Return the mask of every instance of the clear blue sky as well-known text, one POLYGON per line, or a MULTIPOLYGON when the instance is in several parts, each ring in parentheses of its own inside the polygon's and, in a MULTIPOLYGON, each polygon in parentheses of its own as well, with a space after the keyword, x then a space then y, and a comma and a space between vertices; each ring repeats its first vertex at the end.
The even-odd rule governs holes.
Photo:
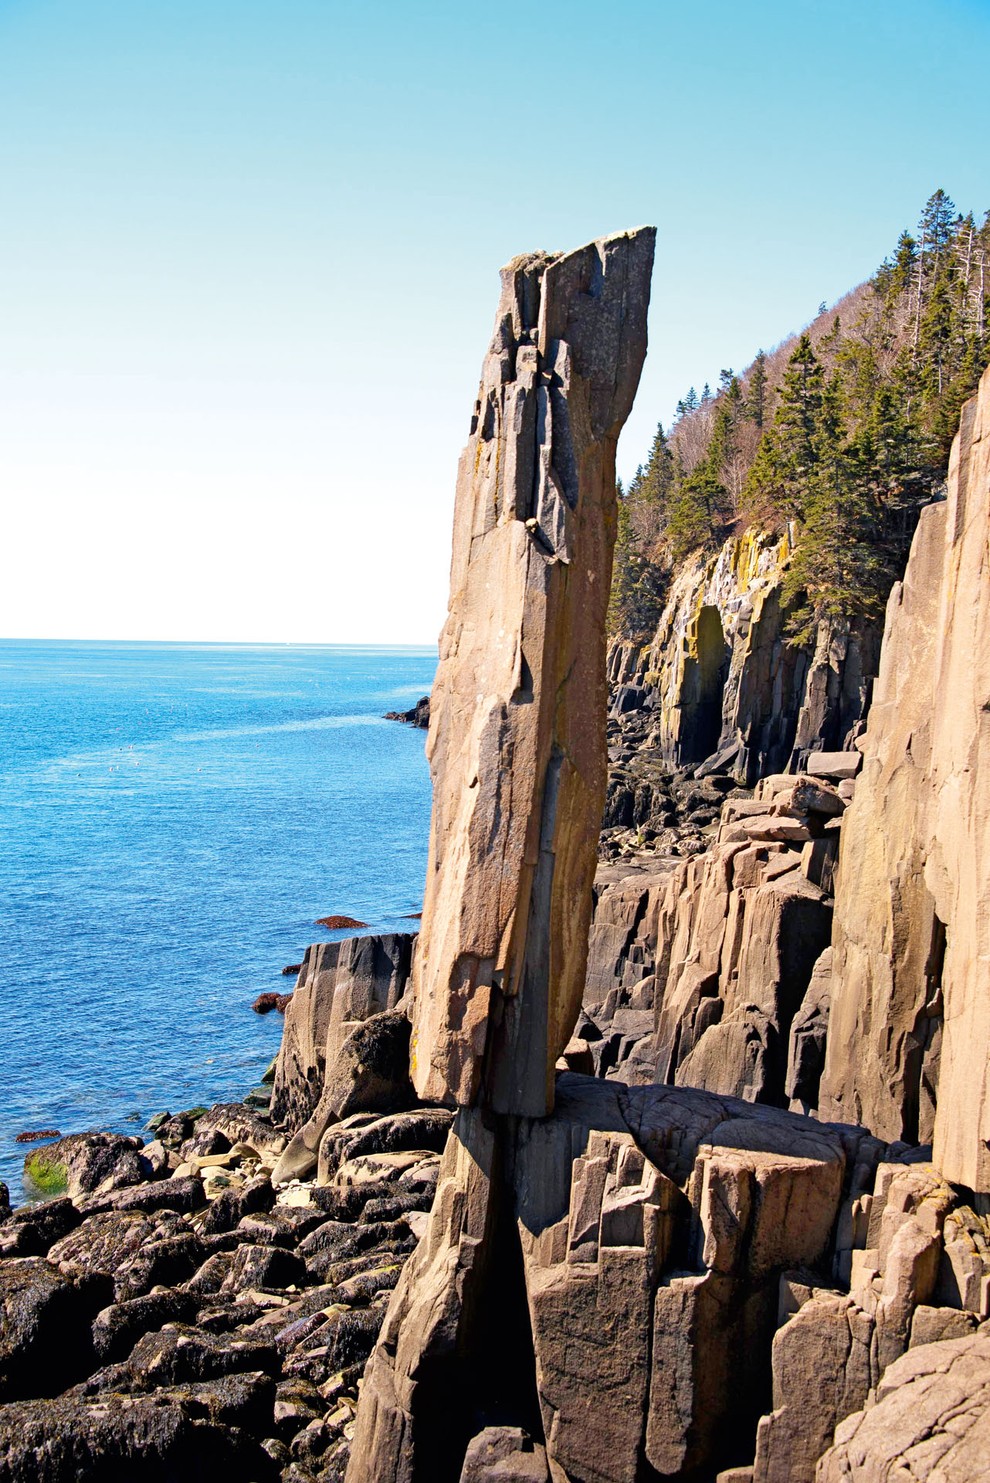
POLYGON ((627 477, 681 394, 783 337, 875 268, 936 186, 978 213, 989 207, 985 63, 990 52, 989 0, 675 5, 658 0, 548 0, 544 3, 380 0, 0 0, 0 485, 6 510, 0 574, 0 635, 315 641, 432 641, 445 610, 453 481, 495 307, 498 265, 520 250, 571 247, 599 234, 653 221, 660 230, 647 372, 619 453, 627 477))

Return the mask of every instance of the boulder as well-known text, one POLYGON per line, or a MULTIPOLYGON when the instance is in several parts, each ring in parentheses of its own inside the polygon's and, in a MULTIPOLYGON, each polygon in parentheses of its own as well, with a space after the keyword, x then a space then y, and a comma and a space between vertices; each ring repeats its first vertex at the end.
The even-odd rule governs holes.
POLYGON ((273 1170, 272 1181, 276 1185, 307 1177, 317 1168, 320 1145, 327 1128, 339 1120, 359 1112, 386 1112, 408 1106, 413 1098, 409 1078, 410 1023, 404 1012, 399 1009, 370 1017, 353 1028, 333 1058, 326 1063, 323 1090, 312 1116, 293 1137, 273 1170))
POLYGON ((870 1483, 899 1476, 923 1483, 972 1483, 987 1476, 990 1453, 990 1334, 979 1333, 971 1336, 915 1347, 888 1368, 877 1386, 875 1404, 852 1415, 836 1429, 834 1444, 821 1456, 816 1475, 817 1483, 870 1483))
POLYGON ((190 1322, 195 1318, 199 1301, 196 1294, 175 1288, 160 1288, 147 1295, 112 1304, 97 1313, 92 1325, 93 1354, 98 1364, 105 1365, 127 1358, 139 1339, 171 1322, 190 1322))
POLYGON ((139 1398, 112 1394, 88 1400, 69 1396, 0 1406, 0 1477, 10 1483, 120 1483, 121 1479, 139 1477, 149 1483, 167 1483, 180 1477, 186 1483, 214 1483, 217 1477, 249 1478, 259 1483, 275 1483, 278 1474, 273 1462, 255 1440, 238 1427, 228 1425, 222 1405, 219 1420, 209 1419, 208 1392, 201 1391, 194 1397, 164 1393, 139 1398))
POLYGON ((0 1228, 0 1257, 11 1256, 21 1257, 46 1254, 54 1244, 80 1224, 82 1217, 72 1200, 66 1195, 31 1206, 23 1207, 8 1216, 0 1228))
POLYGON ((87 1195, 98 1189, 107 1191, 137 1184, 148 1178, 151 1171, 141 1152, 143 1144, 140 1138, 100 1132, 92 1132, 69 1135, 25 1156, 25 1175, 36 1183, 43 1170, 45 1181, 60 1179, 67 1194, 72 1197, 87 1195))
POLYGON ((414 940, 414 934, 390 934, 381 936, 353 937, 340 942, 316 944, 308 947, 286 1015, 280 1051, 277 1057, 271 1107, 272 1117, 294 1133, 309 1119, 322 1095, 328 1065, 332 1066, 350 1032, 364 1019, 394 1009, 407 986, 414 940))
POLYGON ((532 1441, 520 1427, 487 1427, 470 1441, 468 1446, 459 1483, 549 1483, 545 1449, 532 1441))
POLYGON ((39 1257, 0 1261, 0 1400, 52 1395, 82 1376, 94 1359, 89 1326, 93 1316, 109 1294, 110 1283, 86 1278, 74 1283, 61 1275, 53 1265, 39 1257))

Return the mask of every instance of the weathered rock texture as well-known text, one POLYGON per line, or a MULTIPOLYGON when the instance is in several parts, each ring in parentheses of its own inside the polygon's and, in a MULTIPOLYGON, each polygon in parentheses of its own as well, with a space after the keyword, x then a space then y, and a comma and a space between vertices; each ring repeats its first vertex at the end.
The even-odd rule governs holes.
POLYGON ((725 767, 750 785, 769 772, 796 770, 810 751, 846 747, 862 729, 878 661, 880 635, 876 626, 859 624, 851 630, 822 627, 813 646, 797 648, 787 641, 781 591, 792 548, 792 533, 778 538, 751 529, 726 543, 717 556, 690 560, 676 574, 655 634, 649 645, 619 640, 609 651, 609 677, 614 689, 613 711, 621 714, 647 708, 655 718, 651 740, 668 766, 725 767))
POLYGON ((936 1483, 976 1483, 990 1477, 990 1332, 927 1345, 905 1355, 889 1368, 878 1388, 874 1405, 851 1416, 837 1429, 835 1445, 823 1456, 815 1476, 819 1483, 868 1483, 884 1479, 931 1480, 936 1483))
POLYGON ((294 1132, 313 1113, 323 1093, 328 1063, 332 1067, 342 1045, 355 1026, 372 1015, 393 1010, 407 987, 415 935, 411 934, 352 937, 339 942, 314 944, 307 949, 286 1014, 283 1035, 276 1066, 271 1109, 274 1119, 287 1123, 294 1132))
POLYGON ((606 691, 604 625, 615 531, 615 445, 638 384, 646 346, 646 322, 655 232, 647 228, 595 242, 565 256, 541 253, 515 258, 502 273, 502 296, 458 479, 449 608, 432 699, 428 751, 435 790, 422 932, 414 970, 413 1080, 420 1096, 471 1105, 481 1096, 497 1110, 539 1115, 551 1108, 553 1065, 569 1036, 581 1000, 598 830, 604 801, 606 691))
POLYGON ((833 989, 821 1111, 829 1117, 863 1121, 883 1137, 934 1138, 934 1159, 947 1177, 977 1191, 990 1192, 990 802, 990 586, 986 556, 990 539, 990 372, 986 373, 977 397, 965 405, 952 453, 946 501, 923 511, 903 581, 889 600, 881 668, 868 727, 862 742, 864 767, 845 824, 837 900, 833 989))
POLYGON ((603 1036, 591 1047, 598 1073, 633 1082, 673 1082, 801 1110, 817 1107, 829 984, 824 970, 811 982, 816 963, 829 946, 832 922, 831 883, 845 801, 834 784, 800 775, 774 775, 761 781, 754 798, 727 801, 709 851, 682 861, 657 859, 603 867, 598 875, 584 1005, 603 1036))
POLYGON ((555 1113, 547 1119, 489 1120, 483 1110, 462 1111, 445 1154, 429 1229, 405 1270, 365 1377, 348 1483, 457 1478, 469 1438, 494 1422, 488 1413, 543 1437, 553 1478, 588 1483, 633 1483, 654 1469, 665 1477, 717 1464, 738 1427, 751 1435, 763 1403, 782 1272, 828 1259, 831 1233, 841 1203, 846 1165, 855 1165, 862 1134, 846 1137, 789 1113, 686 1089, 621 1086, 583 1077, 561 1076, 555 1113), (526 1369, 527 1352, 535 1353, 535 1371, 526 1369))

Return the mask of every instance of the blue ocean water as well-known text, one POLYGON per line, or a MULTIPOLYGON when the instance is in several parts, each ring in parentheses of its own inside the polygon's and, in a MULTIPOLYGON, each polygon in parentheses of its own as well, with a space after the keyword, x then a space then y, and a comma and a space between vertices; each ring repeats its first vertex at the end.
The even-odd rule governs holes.
POLYGON ((259 991, 291 989, 281 967, 299 961, 308 942, 343 936, 314 926, 316 917, 345 913, 378 930, 415 930, 425 874, 430 798, 423 732, 381 719, 383 711, 408 708, 431 688, 436 662, 435 650, 265 646, 1 642, 0 647, 0 1014, 4 1071, 0 1110, 0 1174, 18 1199, 24 1150, 13 1138, 25 1129, 138 1131, 156 1111, 241 1097, 257 1082, 279 1044, 281 1016, 257 1016, 249 1007, 259 991))

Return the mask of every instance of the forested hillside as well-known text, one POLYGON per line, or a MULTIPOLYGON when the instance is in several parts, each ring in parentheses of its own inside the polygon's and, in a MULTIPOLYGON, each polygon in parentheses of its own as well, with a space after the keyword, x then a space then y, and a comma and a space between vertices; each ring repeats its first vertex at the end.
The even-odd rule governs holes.
POLYGON ((829 310, 823 304, 809 328, 768 353, 761 350, 743 373, 722 369, 716 389, 688 390, 668 431, 659 425, 648 457, 622 495, 610 616, 614 634, 645 635, 656 626, 673 566, 695 551, 718 548, 731 533, 747 525, 793 530, 797 541, 784 586, 792 641, 808 642, 818 623, 880 617, 892 582, 900 573, 920 505, 937 493, 945 477, 949 449, 962 402, 973 393, 990 356, 990 211, 979 225, 938 189, 926 204, 915 234, 906 231, 874 275, 829 310))

